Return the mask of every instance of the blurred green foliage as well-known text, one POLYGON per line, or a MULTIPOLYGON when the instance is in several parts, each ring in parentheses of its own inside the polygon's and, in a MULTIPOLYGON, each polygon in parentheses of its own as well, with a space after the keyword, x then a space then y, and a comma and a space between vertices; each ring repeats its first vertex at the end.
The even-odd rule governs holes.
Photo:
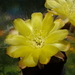
POLYGON ((75 75, 75 53, 70 52, 70 55, 69 53, 67 61, 65 65, 66 69, 65 75, 75 75))
POLYGON ((0 75, 22 75, 20 74, 21 72, 21 71, 17 64, 18 60, 19 59, 16 59, 12 58, 7 55, 6 54, 6 49, 4 48, 0 48, 0 75))
POLYGON ((70 37, 69 35, 68 40, 69 41, 71 45, 71 49, 68 51, 67 52, 67 61, 65 65, 66 68, 65 75, 75 75, 75 31, 74 33, 70 33, 70 37))

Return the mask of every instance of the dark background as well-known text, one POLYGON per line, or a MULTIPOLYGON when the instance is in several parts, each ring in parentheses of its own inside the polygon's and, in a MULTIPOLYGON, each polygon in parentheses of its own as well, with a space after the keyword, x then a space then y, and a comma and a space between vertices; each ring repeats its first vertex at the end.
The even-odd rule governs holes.
POLYGON ((45 12, 46 8, 44 6, 45 0, 0 0, 0 10, 2 13, 6 13, 11 15, 14 16, 18 17, 22 17, 22 15, 26 18, 30 17, 31 13, 36 12, 45 12))

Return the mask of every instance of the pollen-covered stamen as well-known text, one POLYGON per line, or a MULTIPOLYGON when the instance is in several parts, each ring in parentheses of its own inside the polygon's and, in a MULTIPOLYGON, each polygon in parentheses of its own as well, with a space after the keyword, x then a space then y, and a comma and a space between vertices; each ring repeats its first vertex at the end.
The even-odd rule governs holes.
POLYGON ((35 37, 31 42, 32 42, 33 47, 37 48, 41 48, 44 44, 44 42, 43 38, 39 37, 35 37))

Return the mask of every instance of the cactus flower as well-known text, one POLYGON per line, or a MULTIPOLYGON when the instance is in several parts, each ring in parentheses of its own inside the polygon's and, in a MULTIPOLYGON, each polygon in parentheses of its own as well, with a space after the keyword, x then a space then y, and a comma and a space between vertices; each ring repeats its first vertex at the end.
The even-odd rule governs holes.
POLYGON ((52 10, 52 12, 58 15, 60 15, 64 17, 64 18, 68 18, 66 19, 71 22, 73 26, 74 25, 75 27, 75 0, 46 0, 45 7, 52 10))
POLYGON ((69 47, 69 43, 68 43, 64 40, 62 39, 66 39, 64 38, 68 35, 68 31, 66 29, 62 29, 60 28, 64 26, 64 22, 60 19, 58 19, 54 21, 52 15, 53 14, 47 13, 46 14, 44 18, 43 15, 43 14, 39 12, 40 13, 34 13, 31 15, 31 19, 29 19, 25 21, 19 18, 14 20, 14 28, 16 29, 11 31, 13 32, 10 32, 7 36, 5 40, 6 43, 10 45, 11 46, 7 47, 7 49, 6 53, 10 56, 14 58, 19 58, 19 57, 21 58, 19 62, 20 63, 18 63, 21 68, 25 68, 26 66, 29 67, 35 67, 38 63, 38 62, 42 64, 46 64, 51 60, 49 59, 60 51, 67 51, 69 47))

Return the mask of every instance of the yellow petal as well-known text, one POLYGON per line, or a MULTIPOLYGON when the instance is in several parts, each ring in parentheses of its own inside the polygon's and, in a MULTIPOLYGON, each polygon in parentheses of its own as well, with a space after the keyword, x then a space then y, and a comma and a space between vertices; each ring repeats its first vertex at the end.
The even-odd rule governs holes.
POLYGON ((33 58, 35 62, 39 60, 40 52, 41 54, 41 49, 35 49, 32 53, 33 58))
POLYGON ((75 2, 73 1, 75 0, 67 0, 67 2, 70 8, 71 7, 72 7, 75 2))
POLYGON ((67 1, 65 0, 56 0, 61 4, 67 4, 67 1))
POLYGON ((27 40, 24 36, 20 35, 15 35, 9 34, 5 40, 6 43, 12 45, 29 45, 29 43, 28 38, 27 40))
POLYGON ((53 43, 58 42, 62 40, 68 35, 68 31, 65 29, 61 30, 58 30, 53 32, 48 35, 48 37, 47 37, 45 42, 49 44, 49 43, 53 43))
POLYGON ((7 54, 12 57, 15 58, 27 56, 32 52, 33 52, 33 48, 30 46, 9 46, 7 49, 7 54))
POLYGON ((68 18, 70 19, 68 20, 72 23, 71 24, 75 26, 75 19, 74 21, 75 17, 75 6, 74 9, 71 10, 71 14, 70 12, 68 18))
POLYGON ((28 18, 25 22, 26 24, 30 29, 31 30, 33 31, 33 29, 31 25, 31 20, 29 19, 28 18))
POLYGON ((41 29, 41 25, 43 17, 42 13, 33 13, 31 16, 31 24, 34 30, 35 34, 39 33, 40 29, 41 29))
POLYGON ((48 44, 49 45, 46 45, 43 47, 41 52, 43 52, 42 55, 43 53, 47 56, 45 57, 50 57, 56 54, 59 50, 59 49, 52 45, 48 44))
POLYGON ((54 26, 50 32, 50 33, 61 28, 65 25, 64 21, 63 21, 60 19, 56 19, 54 22, 54 26))
POLYGON ((40 63, 43 64, 47 64, 50 60, 50 58, 45 56, 44 54, 41 54, 39 60, 40 63))
POLYGON ((46 4, 45 4, 48 8, 51 7, 49 8, 54 8, 61 7, 61 6, 57 1, 53 0, 46 0, 46 4))
POLYGON ((51 57, 56 54, 59 50, 59 49, 51 45, 45 45, 42 49, 39 59, 39 62, 42 64, 47 64, 50 60, 51 57))
POLYGON ((42 49, 36 49, 32 52, 32 56, 36 58, 40 58, 39 57, 41 50, 42 49))
POLYGON ((62 41, 57 43, 51 44, 56 47, 61 51, 65 51, 69 50, 70 46, 70 43, 66 41, 62 41))
POLYGON ((46 1, 44 5, 44 6, 49 9, 51 9, 51 8, 47 3, 46 1))
POLYGON ((47 13, 45 16, 44 20, 43 18, 42 27, 42 36, 46 36, 52 28, 53 26, 53 18, 51 13, 47 13))
POLYGON ((56 0, 58 1, 54 0, 46 0, 46 6, 48 6, 48 8, 53 10, 59 14, 60 15, 62 15, 66 17, 68 15, 69 11, 69 7, 66 1, 64 0, 56 0))
MULTIPOLYGON (((69 12, 70 8, 66 0, 58 0, 58 1, 62 7, 61 8, 60 12, 62 15, 63 13, 66 18, 67 14, 69 16, 68 14, 70 11, 69 12)), ((58 11, 58 10, 57 9, 57 11, 58 11)))
POLYGON ((25 66, 30 67, 35 67, 37 65, 37 61, 36 63, 31 55, 30 55, 26 58, 22 58, 19 62, 19 66, 21 67, 25 66))
POLYGON ((22 35, 27 36, 31 35, 33 31, 31 28, 31 26, 25 23, 25 21, 21 19, 15 19, 14 24, 15 27, 22 35))

